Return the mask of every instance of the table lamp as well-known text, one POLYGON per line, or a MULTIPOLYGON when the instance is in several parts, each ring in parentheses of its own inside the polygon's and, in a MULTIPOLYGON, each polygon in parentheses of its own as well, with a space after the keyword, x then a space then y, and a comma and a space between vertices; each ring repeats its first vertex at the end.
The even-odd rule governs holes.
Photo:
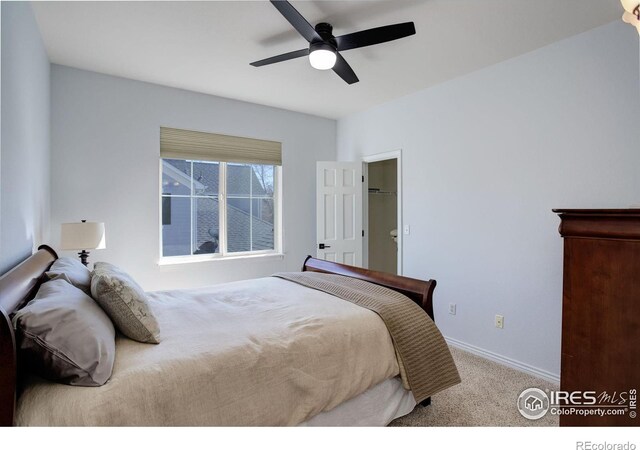
POLYGON ((82 263, 86 266, 88 265, 87 259, 90 253, 86 250, 101 249, 106 248, 105 237, 105 230, 104 223, 89 222, 83 220, 79 223, 63 223, 61 226, 61 250, 81 250, 78 254, 82 263))

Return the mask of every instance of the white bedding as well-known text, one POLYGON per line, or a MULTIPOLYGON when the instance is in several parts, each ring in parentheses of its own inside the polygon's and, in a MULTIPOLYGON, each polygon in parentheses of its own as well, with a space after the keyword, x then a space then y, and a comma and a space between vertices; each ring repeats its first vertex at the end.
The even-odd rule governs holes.
POLYGON ((325 427, 330 426, 385 426, 395 419, 407 415, 417 406, 412 392, 405 389, 399 376, 385 380, 374 386, 363 393, 339 405, 331 410, 322 412, 297 426, 325 427))
POLYGON ((117 338, 115 367, 110 381, 102 387, 82 387, 62 385, 34 378, 30 380, 17 403, 16 425, 133 425, 138 426, 205 425, 295 425, 307 421, 323 411, 329 411, 399 373, 391 339, 382 321, 375 313, 327 294, 280 279, 271 277, 198 289, 150 293, 151 305, 161 327, 161 343, 157 345, 143 344, 121 337, 117 338))

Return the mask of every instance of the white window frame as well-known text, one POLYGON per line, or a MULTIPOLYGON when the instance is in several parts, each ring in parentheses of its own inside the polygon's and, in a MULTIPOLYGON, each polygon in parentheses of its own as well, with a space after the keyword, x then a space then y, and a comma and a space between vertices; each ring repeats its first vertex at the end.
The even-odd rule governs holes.
MULTIPOLYGON (((226 185, 227 171, 227 162, 219 162, 219 184, 217 198, 220 206, 219 215, 219 252, 207 254, 171 256, 163 256, 162 202, 163 196, 162 177, 163 171, 162 157, 159 161, 159 255, 159 265, 166 265, 223 260, 229 260, 245 258, 268 257, 283 258, 282 195, 282 167, 274 164, 274 249, 239 252, 227 252, 227 201, 226 185)), ((211 163, 213 161, 203 161, 182 159, 186 161, 211 163)), ((193 224, 191 224, 190 234, 193 241, 193 224)), ((193 199, 193 185, 188 198, 193 199)), ((191 182, 193 184, 193 174, 190 174, 191 182)), ((179 158, 163 158, 166 159, 181 159, 179 158)), ((193 242, 190 246, 193 252, 193 242)))

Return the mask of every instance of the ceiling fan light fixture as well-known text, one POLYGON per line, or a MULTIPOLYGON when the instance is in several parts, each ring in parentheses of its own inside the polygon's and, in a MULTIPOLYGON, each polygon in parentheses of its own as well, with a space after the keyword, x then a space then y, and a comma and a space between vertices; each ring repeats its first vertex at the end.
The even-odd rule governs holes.
POLYGON ((312 67, 319 70, 328 70, 333 68, 337 59, 336 49, 326 43, 319 43, 317 44, 312 44, 309 53, 309 60, 312 67))
POLYGON ((625 11, 622 18, 624 22, 636 27, 640 35, 640 0, 620 0, 623 6, 625 11))

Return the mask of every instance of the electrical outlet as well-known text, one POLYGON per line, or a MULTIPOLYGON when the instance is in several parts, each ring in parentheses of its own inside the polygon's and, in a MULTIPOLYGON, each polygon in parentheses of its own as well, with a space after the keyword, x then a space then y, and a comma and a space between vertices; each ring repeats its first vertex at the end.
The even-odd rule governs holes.
POLYGON ((504 317, 501 315, 496 315, 495 318, 495 327, 498 328, 503 329, 504 327, 504 317))
POLYGON ((409 225, 405 225, 404 228, 404 234, 406 235, 410 235, 410 227, 409 225))
POLYGON ((452 303, 450 303, 449 306, 449 314, 454 315, 456 315, 456 304, 452 303))

